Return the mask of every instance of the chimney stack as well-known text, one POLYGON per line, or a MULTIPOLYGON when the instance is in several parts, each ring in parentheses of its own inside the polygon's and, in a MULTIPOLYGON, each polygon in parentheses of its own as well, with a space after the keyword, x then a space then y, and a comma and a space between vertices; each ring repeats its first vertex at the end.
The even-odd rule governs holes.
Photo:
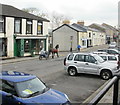
POLYGON ((70 20, 65 20, 64 19, 63 24, 70 24, 70 20))
POLYGON ((84 26, 84 21, 79 21, 76 23, 84 26))

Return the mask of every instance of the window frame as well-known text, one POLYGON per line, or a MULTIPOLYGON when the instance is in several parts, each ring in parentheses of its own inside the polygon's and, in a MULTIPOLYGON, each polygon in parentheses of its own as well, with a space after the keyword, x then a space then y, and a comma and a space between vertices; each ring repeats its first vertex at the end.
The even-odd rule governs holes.
POLYGON ((74 54, 70 54, 67 58, 67 60, 73 60, 74 56, 74 54))
POLYGON ((38 34, 43 34, 43 22, 38 20, 37 23, 37 34, 40 35, 38 34), (38 26, 40 26, 41 30, 39 33, 38 26), (41 25, 39 25, 40 22, 41 25))
POLYGON ((18 18, 15 18, 14 23, 14 33, 19 34, 23 33, 22 32, 22 19, 18 18), (16 28, 15 22, 16 20, 20 20, 20 30, 19 31, 21 32, 16 32, 15 26, 16 28))
POLYGON ((76 56, 75 54, 74 61, 85 62, 85 55, 79 54, 77 54, 76 56), (75 57, 79 56, 78 57, 78 58, 75 57), (84 57, 83 59, 81 58, 84 57))
POLYGON ((32 34, 33 30, 32 27, 33 29, 33 21, 29 19, 27 19, 26 22, 26 34, 32 34), (31 29, 31 33, 30 31, 29 33, 27 29, 28 25, 30 25, 31 29), (32 22, 29 24, 28 23, 28 22, 32 22))
POLYGON ((1 31, 0 32, 1 33, 5 33, 5 17, 4 16, 0 16, 1 20, 2 18, 1 22, 3 19, 3 26, 2 24, 3 28, 2 26, 3 30, 1 31))
POLYGON ((96 64, 94 63, 97 61, 94 57, 89 55, 85 55, 85 56, 84 60, 85 58, 85 62, 96 64), (93 58, 95 62, 90 62, 92 61, 91 58, 93 58), (86 58, 87 56, 88 58, 87 60, 86 58))

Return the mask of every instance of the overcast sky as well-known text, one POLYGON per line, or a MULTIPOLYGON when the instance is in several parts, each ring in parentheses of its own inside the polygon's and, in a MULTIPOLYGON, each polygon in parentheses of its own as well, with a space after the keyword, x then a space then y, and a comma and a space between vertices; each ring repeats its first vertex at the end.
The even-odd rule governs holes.
POLYGON ((58 13, 62 14, 66 16, 68 16, 75 22, 79 20, 84 20, 85 24, 85 25, 89 25, 93 23, 97 23, 99 24, 106 23, 115 26, 119 25, 118 24, 118 4, 119 0, 0 0, 0 3, 5 4, 11 5, 15 7, 20 9, 25 8, 34 7, 39 9, 43 12, 47 12, 52 13, 54 11, 58 13))

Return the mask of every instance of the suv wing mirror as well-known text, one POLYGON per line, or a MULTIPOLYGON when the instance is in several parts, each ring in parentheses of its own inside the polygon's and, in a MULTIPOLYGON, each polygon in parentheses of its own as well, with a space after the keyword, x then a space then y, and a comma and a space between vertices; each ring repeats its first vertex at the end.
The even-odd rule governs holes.
POLYGON ((97 60, 96 62, 95 60, 95 64, 98 64, 97 60))

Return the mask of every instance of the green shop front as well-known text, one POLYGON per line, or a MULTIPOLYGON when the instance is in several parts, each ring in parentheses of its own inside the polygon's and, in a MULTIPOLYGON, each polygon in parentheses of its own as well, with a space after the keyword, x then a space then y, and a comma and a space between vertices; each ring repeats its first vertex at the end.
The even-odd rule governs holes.
POLYGON ((47 37, 45 36, 15 36, 14 39, 14 56, 22 57, 23 56, 34 56, 38 54, 39 54, 39 52, 43 47, 45 51, 46 49, 47 51, 47 37))

